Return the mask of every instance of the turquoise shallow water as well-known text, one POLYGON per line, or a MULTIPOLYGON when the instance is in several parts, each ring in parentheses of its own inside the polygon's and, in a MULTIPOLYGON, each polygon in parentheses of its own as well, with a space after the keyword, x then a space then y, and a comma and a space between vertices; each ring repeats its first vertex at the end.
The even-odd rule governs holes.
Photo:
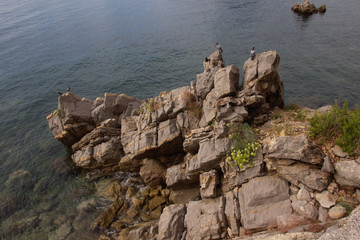
MULTIPOLYGON (((357 0, 341 2, 335 0, 313 1, 318 6, 324 2, 329 10, 323 15, 318 14, 305 18, 294 14, 289 10, 296 1, 240 0, 212 1, 194 0, 175 1, 171 0, 103 0, 55 0, 51 1, 39 0, 1 0, 0 5, 0 191, 0 197, 18 199, 9 214, 21 210, 17 214, 34 215, 45 212, 54 217, 69 213, 77 203, 91 195, 92 186, 76 171, 58 172, 65 167, 61 164, 68 156, 67 150, 53 138, 47 127, 45 118, 57 105, 57 92, 66 90, 69 85, 78 96, 94 99, 105 92, 124 93, 140 98, 155 96, 160 92, 189 84, 196 79, 196 74, 202 72, 202 60, 215 49, 215 42, 219 42, 224 50, 224 58, 227 65, 234 64, 241 68, 243 63, 249 56, 249 51, 254 45, 258 51, 277 50, 281 56, 280 75, 284 81, 286 103, 297 102, 311 108, 333 103, 335 99, 346 99, 354 105, 359 103, 360 71, 360 18, 358 14, 360 6, 357 0), (29 171, 33 184, 29 187, 15 187, 5 183, 10 174, 20 169, 29 171)), ((39 224, 21 233, 25 239, 35 232, 46 232, 50 230, 39 224)))

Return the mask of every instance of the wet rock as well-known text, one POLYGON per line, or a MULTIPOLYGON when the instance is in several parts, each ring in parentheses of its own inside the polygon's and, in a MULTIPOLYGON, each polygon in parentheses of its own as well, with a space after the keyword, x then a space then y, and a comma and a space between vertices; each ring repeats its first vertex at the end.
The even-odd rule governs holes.
POLYGON ((348 186, 360 188, 360 174, 359 176, 360 169, 360 165, 354 160, 347 160, 349 161, 344 161, 336 162, 334 165, 336 171, 335 178, 336 182, 340 185, 344 187, 348 186))
POLYGON ((57 240, 66 239, 66 238, 72 231, 72 226, 70 224, 66 223, 62 225, 56 230, 56 231, 54 235, 50 235, 49 238, 49 240, 57 240))
POLYGON ((269 158, 282 159, 288 159, 314 164, 320 164, 323 159, 323 155, 320 148, 310 142, 309 141, 306 136, 302 135, 298 135, 294 136, 290 136, 278 137, 274 139, 269 139, 271 138, 264 139, 263 151, 269 158))
POLYGON ((216 93, 214 89, 210 91, 210 92, 206 97, 206 98, 203 102, 203 117, 207 125, 213 121, 213 120, 216 116, 216 104, 217 102, 216 93))
POLYGON ((327 5, 323 4, 318 8, 319 13, 325 13, 326 11, 326 6, 327 5))
POLYGON ((292 212, 291 205, 289 198, 289 187, 286 181, 277 177, 266 176, 256 178, 243 185, 239 190, 238 194, 241 212, 241 221, 243 226, 247 229, 254 229, 266 227, 275 223, 277 217, 285 214, 289 214, 292 212))
POLYGON ((36 216, 14 216, 10 218, 9 218, 3 222, 2 223, 2 227, 1 225, 4 234, 10 236, 14 236, 18 234, 20 234, 24 232, 29 231, 36 228, 39 224, 39 218, 36 216))
POLYGON ((240 213, 240 209, 238 195, 238 189, 234 189, 233 191, 230 191, 224 194, 225 200, 226 198, 225 213, 228 225, 230 228, 232 233, 236 235, 239 235, 240 221, 241 217, 240 213))
POLYGON ((149 200, 149 209, 152 210, 156 208, 167 201, 166 200, 163 196, 156 196, 154 197, 153 198, 149 200))
POLYGON ((145 183, 150 186, 156 186, 164 182, 165 182, 165 178, 166 170, 165 166, 159 161, 152 159, 146 159, 143 161, 143 165, 140 169, 140 175, 144 180, 145 183))
POLYGON ((221 99, 216 102, 216 108, 217 114, 215 119, 219 122, 223 120, 224 121, 229 122, 236 119, 237 122, 243 122, 247 119, 248 115, 248 112, 245 107, 241 105, 243 103, 238 103, 241 101, 238 101, 234 98, 230 97, 226 97, 221 99))
POLYGON ((26 196, 25 196, 21 194, 5 194, 7 195, 0 196, 0 219, 4 219, 11 215, 22 208, 26 204, 27 200, 26 196))
POLYGON ((308 0, 304 0, 304 3, 302 4, 297 3, 292 6, 291 10, 296 13, 301 14, 307 15, 315 13, 319 12, 318 11, 318 10, 313 3, 309 3, 308 0))
POLYGON ((163 212, 161 215, 159 222, 159 233, 157 237, 157 240, 176 240, 181 239, 182 235, 185 230, 184 222, 186 211, 186 206, 183 204, 174 204, 164 208, 163 212))
POLYGON ((331 208, 330 209, 328 213, 328 214, 331 219, 338 219, 344 217, 346 213, 346 208, 340 205, 337 205, 331 208))
POLYGON ((276 170, 280 176, 297 186, 299 186, 299 183, 303 183, 305 185, 309 188, 314 190, 321 191, 325 190, 330 182, 330 175, 327 173, 315 168, 313 168, 309 165, 299 163, 289 166, 278 166, 276 170))
POLYGON ((162 211, 162 207, 161 205, 155 208, 155 209, 150 212, 150 216, 152 219, 156 219, 155 220, 160 218, 162 211))
POLYGON ((214 86, 215 92, 217 99, 227 96, 232 95, 234 95, 237 89, 239 80, 239 70, 235 65, 231 65, 229 66, 221 69, 216 72, 214 79, 214 86))
POLYGON ((124 201, 120 199, 112 204, 99 215, 94 221, 91 225, 91 229, 93 230, 97 227, 99 226, 103 228, 108 228, 113 221, 115 217, 117 212, 121 207, 124 203, 124 201))
POLYGON ((185 216, 185 225, 187 229, 186 240, 195 239, 224 239, 226 236, 226 219, 224 211, 225 205, 225 200, 223 196, 218 198, 214 198, 206 199, 199 201, 190 201, 187 207, 187 212, 185 216))
POLYGON ((315 197, 318 202, 319 202, 321 206, 325 208, 329 208, 335 205, 336 203, 336 197, 328 192, 329 191, 325 191, 320 193, 315 193, 315 197))
POLYGON ((5 187, 8 189, 11 189, 11 191, 18 191, 21 189, 30 189, 34 186, 35 182, 35 180, 31 173, 25 170, 19 169, 21 170, 18 170, 9 175, 9 176, 5 183, 5 187))
POLYGON ((217 186, 219 183, 219 178, 218 174, 216 170, 211 170, 211 171, 200 174, 200 193, 202 198, 209 198, 216 197, 217 195, 217 186))
POLYGON ((132 206, 128 209, 127 214, 130 218, 135 218, 139 213, 140 212, 135 209, 137 207, 133 206, 132 206))
POLYGON ((146 223, 141 223, 134 226, 135 229, 130 231, 128 235, 128 240, 150 239, 155 239, 155 237, 158 231, 158 223, 157 221, 154 221, 146 223))
POLYGON ((308 202, 304 200, 295 200, 293 201, 292 202, 292 207, 294 210, 296 212, 302 216, 312 219, 316 219, 318 215, 318 209, 314 206, 308 202))

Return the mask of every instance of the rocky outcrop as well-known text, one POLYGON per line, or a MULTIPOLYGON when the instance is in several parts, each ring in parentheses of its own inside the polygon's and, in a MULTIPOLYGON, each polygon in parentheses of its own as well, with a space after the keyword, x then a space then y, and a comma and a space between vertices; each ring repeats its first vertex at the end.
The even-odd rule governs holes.
MULTIPOLYGON (((81 203, 79 213, 72 224, 63 225, 56 236, 79 236, 71 230, 83 230, 88 221, 85 212, 96 208, 103 210, 92 222, 91 229, 108 229, 102 239, 223 239, 254 234, 254 240, 258 232, 271 229, 273 233, 302 230, 317 232, 345 212, 339 205, 350 207, 358 205, 360 183, 357 173, 359 160, 352 159, 335 147, 323 150, 306 136, 306 122, 293 121, 288 127, 296 128, 288 135, 284 129, 280 131, 275 127, 279 120, 270 120, 272 109, 276 113, 284 104, 284 87, 278 72, 280 58, 276 51, 270 51, 256 55, 255 59, 248 59, 243 66, 243 81, 239 85, 239 69, 233 65, 225 67, 220 51, 216 51, 203 61, 204 70, 191 85, 164 92, 151 99, 140 100, 121 94, 106 93, 105 97, 90 101, 68 92, 59 97, 59 109, 48 116, 49 127, 56 138, 72 149, 72 160, 79 167, 89 170, 88 176, 96 181, 96 196, 105 201, 102 206, 88 202, 81 203), (235 144, 230 135, 232 131, 230 125, 235 124, 252 123, 259 128, 257 139, 259 146, 251 164, 244 164, 241 168, 230 159, 230 153, 235 144)), ((10 179, 26 178, 29 174, 20 171, 10 179)), ((9 208, 9 200, 0 207, 0 211, 17 211, 9 208)), ((287 236, 316 236, 301 233, 287 236)))
POLYGON ((302 4, 297 3, 292 6, 291 10, 296 13, 300 14, 304 14, 309 15, 315 13, 319 13, 317 12, 324 13, 326 10, 326 5, 324 4, 319 7, 319 10, 312 2, 311 4, 308 0, 304 0, 304 3, 302 4))

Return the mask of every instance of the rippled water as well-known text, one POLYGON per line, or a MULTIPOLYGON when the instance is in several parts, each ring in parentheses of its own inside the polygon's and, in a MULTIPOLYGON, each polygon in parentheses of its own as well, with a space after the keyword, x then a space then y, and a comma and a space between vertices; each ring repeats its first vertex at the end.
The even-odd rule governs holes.
MULTIPOLYGON (((315 5, 326 4, 328 11, 323 15, 318 14, 305 18, 294 14, 289 10, 296 1, 282 0, 228 0, 224 1, 186 0, 181 1, 169 0, 51 0, 1 0, 0 5, 0 199, 14 199, 11 210, 5 209, 8 214, 21 210, 17 214, 30 216, 49 215, 49 221, 71 213, 72 207, 89 196, 92 188, 82 176, 73 171, 61 171, 69 165, 62 165, 68 154, 66 149, 54 139, 48 129, 45 118, 57 105, 57 93, 71 86, 72 91, 82 97, 93 99, 107 92, 124 93, 140 98, 156 96, 159 92, 190 84, 202 70, 202 60, 215 49, 215 42, 219 42, 224 50, 224 58, 227 65, 234 64, 241 68, 243 63, 249 56, 249 49, 255 45, 257 51, 277 50, 281 56, 280 75, 284 81, 286 103, 297 102, 306 106, 315 107, 333 103, 336 98, 347 99, 354 105, 360 102, 358 91, 360 84, 360 18, 358 13, 360 9, 358 0, 338 1, 334 0, 314 1, 315 5), (6 182, 10 174, 20 169, 28 171, 31 175, 30 184, 16 187, 6 182)), ((47 233, 55 230, 41 222, 21 232, 22 235, 5 237, 20 239, 47 239, 47 233)), ((6 234, 0 230, 0 238, 6 234)), ((5 208, 3 202, 0 209, 5 208)))

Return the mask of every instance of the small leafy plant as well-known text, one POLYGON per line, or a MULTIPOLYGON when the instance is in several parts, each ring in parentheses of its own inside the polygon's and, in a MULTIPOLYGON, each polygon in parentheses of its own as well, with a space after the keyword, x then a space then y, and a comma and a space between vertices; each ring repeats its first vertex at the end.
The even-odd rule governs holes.
POLYGON ((231 150, 230 157, 232 158, 228 158, 228 163, 233 167, 233 163, 236 163, 241 170, 245 165, 253 166, 253 159, 257 156, 257 151, 260 145, 256 140, 256 135, 251 128, 247 123, 242 124, 240 123, 233 123, 227 125, 230 131, 229 138, 232 139, 233 146, 231 150))
POLYGON ((348 108, 348 103, 345 99, 342 110, 335 102, 335 104, 330 111, 325 113, 319 114, 315 114, 311 120, 310 118, 309 136, 314 138, 318 138, 322 141, 335 141, 335 143, 341 147, 343 151, 347 152, 351 156, 353 156, 356 149, 360 143, 360 114, 357 105, 354 111, 350 111, 348 108))
POLYGON ((56 116, 61 117, 61 110, 59 109, 57 109, 55 113, 56 116))

